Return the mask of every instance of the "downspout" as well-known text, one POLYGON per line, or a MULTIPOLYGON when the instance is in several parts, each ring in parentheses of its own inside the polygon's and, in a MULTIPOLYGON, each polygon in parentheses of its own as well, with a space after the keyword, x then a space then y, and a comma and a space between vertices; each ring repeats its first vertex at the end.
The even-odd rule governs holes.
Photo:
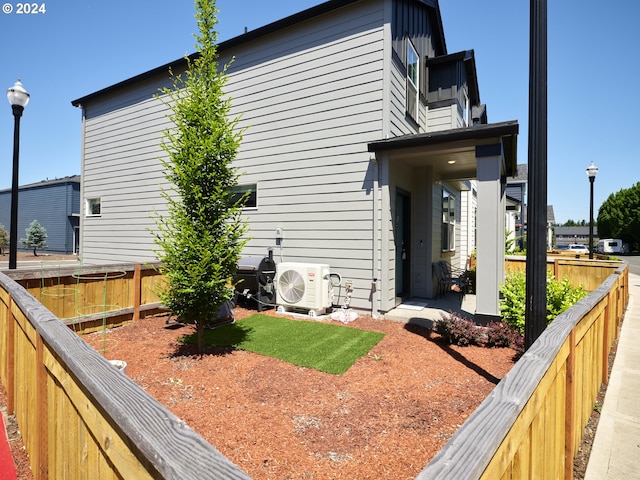
POLYGON ((380 220, 379 197, 379 177, 378 162, 375 154, 371 154, 370 160, 373 172, 372 179, 373 183, 372 188, 373 210, 372 254, 372 268, 373 276, 371 286, 371 298, 372 310, 371 314, 373 318, 379 318, 379 289, 378 282, 380 278, 378 253, 379 251, 379 242, 378 233, 380 230, 380 220))
MULTIPOLYGON (((79 247, 79 251, 74 252, 77 256, 78 260, 82 261, 83 243, 83 237, 82 233, 84 228, 84 217, 83 212, 85 207, 84 200, 84 183, 85 175, 84 171, 85 167, 85 149, 86 127, 86 112, 84 106, 79 104, 78 107, 81 108, 82 115, 81 138, 81 167, 80 171, 81 175, 80 177, 79 222, 78 234, 79 238, 77 243, 79 247)), ((74 237, 73 244, 73 249, 75 250, 76 241, 74 237)))
MULTIPOLYGON (((373 172, 373 205, 374 213, 373 220, 372 245, 373 249, 372 256, 372 271, 373 275, 371 287, 372 317, 376 318, 380 316, 381 302, 381 291, 386 291, 388 274, 383 274, 382 262, 386 262, 383 245, 387 245, 382 225, 382 214, 385 206, 381 206, 380 173, 379 158, 372 152, 370 159, 373 172)), ((392 2, 384 2, 383 39, 383 58, 382 77, 383 81, 381 107, 382 123, 380 133, 382 139, 388 139, 390 135, 391 117, 391 111, 392 56, 392 31, 391 26, 393 19, 393 13, 392 2)))

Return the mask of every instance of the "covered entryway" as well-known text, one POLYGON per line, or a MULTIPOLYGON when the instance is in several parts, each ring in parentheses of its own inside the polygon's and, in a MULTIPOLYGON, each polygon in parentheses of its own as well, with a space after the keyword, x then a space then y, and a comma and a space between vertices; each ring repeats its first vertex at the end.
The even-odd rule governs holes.
POLYGON ((387 312, 398 305, 408 289, 409 295, 433 297, 435 291, 431 268, 433 261, 454 258, 462 248, 446 238, 450 212, 455 207, 455 225, 465 224, 467 228, 475 227, 474 237, 477 253, 476 318, 483 320, 499 318, 499 285, 504 281, 504 216, 505 212, 504 197, 506 177, 516 175, 518 121, 511 121, 429 133, 405 136, 369 143, 369 151, 374 153, 378 164, 382 198, 381 205, 388 205, 390 209, 381 211, 382 225, 391 224, 393 238, 385 238, 383 231, 376 249, 381 252, 379 277, 383 291, 395 290, 395 295, 381 296, 378 310, 387 312), (472 223, 471 205, 462 205, 455 197, 461 198, 469 180, 474 180, 477 187, 477 212, 472 223), (395 228, 399 208, 411 217, 409 232, 395 228), (448 189, 452 195, 447 196, 447 206, 443 206, 443 191, 448 189), (408 265, 400 261, 405 254, 411 260, 408 265), (409 210, 399 205, 405 201, 410 201, 409 210))

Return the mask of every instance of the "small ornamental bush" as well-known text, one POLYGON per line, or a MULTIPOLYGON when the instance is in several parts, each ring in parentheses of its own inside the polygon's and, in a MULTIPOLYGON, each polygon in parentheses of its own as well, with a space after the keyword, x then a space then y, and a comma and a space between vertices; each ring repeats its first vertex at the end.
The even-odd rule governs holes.
POLYGON ((449 314, 442 314, 441 320, 436 320, 434 326, 434 331, 440 335, 446 343, 462 346, 473 345, 477 345, 481 342, 482 333, 481 329, 472 321, 464 318, 450 311, 449 314))
POLYGON ((518 350, 524 346, 524 338, 514 327, 502 321, 496 321, 488 324, 485 330, 486 336, 485 345, 488 347, 512 347, 518 350))

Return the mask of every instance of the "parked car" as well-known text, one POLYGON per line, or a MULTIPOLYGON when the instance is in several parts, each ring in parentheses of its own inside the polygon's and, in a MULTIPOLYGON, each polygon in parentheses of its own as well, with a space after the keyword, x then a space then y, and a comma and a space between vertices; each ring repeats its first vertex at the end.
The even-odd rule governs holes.
POLYGON ((583 253, 588 254, 589 250, 587 246, 579 244, 570 244, 568 250, 575 253, 579 253, 581 254, 583 253))

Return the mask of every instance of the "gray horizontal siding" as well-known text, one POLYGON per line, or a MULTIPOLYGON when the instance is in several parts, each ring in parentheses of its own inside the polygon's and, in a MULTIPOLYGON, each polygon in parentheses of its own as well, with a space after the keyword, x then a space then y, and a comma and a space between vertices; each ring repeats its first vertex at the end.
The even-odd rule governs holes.
MULTIPOLYGON (((240 115, 239 128, 246 128, 235 165, 241 173, 240 184, 258 183, 258 209, 245 211, 245 217, 250 225, 250 240, 243 254, 263 255, 272 247, 277 260, 329 263, 332 268, 355 282, 356 291, 352 305, 370 309, 369 290, 372 276, 373 208, 367 142, 381 138, 383 73, 382 2, 366 2, 342 9, 340 18, 321 18, 261 39, 259 44, 240 46, 233 54, 235 59, 228 69, 229 79, 225 89, 232 100, 232 116, 240 115), (284 238, 280 246, 276 245, 275 228, 283 228, 284 238)), ((101 196, 103 216, 83 218, 83 261, 88 264, 154 260, 153 241, 148 229, 156 228, 149 215, 153 208, 164 209, 158 187, 166 185, 159 160, 164 154, 160 147, 163 130, 170 127, 166 106, 152 96, 167 80, 160 79, 144 82, 123 96, 110 96, 106 101, 86 106, 84 157, 84 197, 101 196)))
MULTIPOLYGON (((79 182, 57 182, 29 188, 20 188, 18 198, 18 227, 17 234, 19 251, 24 248, 21 240, 27 237, 26 230, 33 220, 37 220, 45 229, 47 234, 47 252, 54 253, 73 253, 73 228, 77 220, 73 215, 79 212, 79 182)), ((11 191, 0 192, 0 222, 8 233, 10 228, 11 191)), ((37 250, 42 253, 45 249, 37 250)))
POLYGON ((406 72, 404 72, 398 62, 392 62, 391 67, 391 81, 390 90, 391 94, 390 111, 390 118, 391 126, 390 131, 392 136, 399 136, 416 133, 416 129, 415 124, 411 124, 406 117, 406 72))

